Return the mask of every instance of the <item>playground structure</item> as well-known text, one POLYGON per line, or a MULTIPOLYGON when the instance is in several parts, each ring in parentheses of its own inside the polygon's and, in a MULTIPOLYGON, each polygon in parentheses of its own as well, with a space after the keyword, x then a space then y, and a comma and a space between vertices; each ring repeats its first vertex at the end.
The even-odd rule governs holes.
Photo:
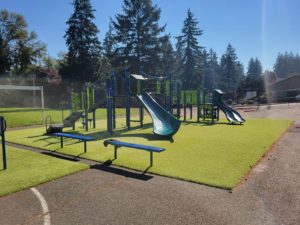
POLYGON ((5 133, 7 125, 5 120, 4 117, 0 116, 0 131, 2 147, 2 154, 3 166, 3 170, 6 170, 7 169, 6 152, 5 135, 5 133))
POLYGON ((172 81, 169 77, 165 78, 161 77, 156 77, 145 74, 141 75, 131 74, 126 71, 124 77, 120 79, 118 75, 114 74, 107 78, 106 84, 107 98, 107 125, 108 131, 111 135, 116 125, 116 113, 115 115, 116 98, 126 97, 126 126, 129 131, 131 127, 131 113, 130 111, 132 102, 132 98, 137 99, 139 103, 139 120, 133 122, 139 122, 141 128, 143 125, 143 118, 144 116, 143 107, 145 107, 152 119, 153 125, 153 132, 159 136, 170 137, 178 131, 181 122, 172 115, 172 107, 172 88, 170 88, 172 81), (158 95, 163 98, 165 107, 163 107, 157 102, 154 99, 151 95, 158 95), (125 83, 125 88, 123 89, 123 93, 119 93, 115 90, 121 90, 115 86, 125 83), (165 94, 161 94, 162 81, 165 83, 165 94), (151 83, 155 85, 156 92, 151 91, 151 83))
POLYGON ((74 131, 75 129, 75 125, 76 121, 78 121, 81 117, 82 119, 83 112, 79 110, 80 111, 73 112, 66 118, 64 119, 62 124, 52 124, 52 118, 51 116, 47 116, 45 122, 46 130, 46 134, 50 134, 58 132, 62 132, 63 128, 70 127, 72 127, 74 131))
POLYGON ((83 112, 82 117, 82 124, 86 131, 88 131, 89 127, 90 124, 90 127, 92 122, 92 128, 96 128, 96 110, 99 108, 106 107, 106 103, 105 88, 103 87, 102 80, 99 80, 93 83, 85 83, 83 86, 81 91, 78 91, 72 90, 71 97, 71 112, 77 111, 80 110, 83 112), (92 113, 92 118, 89 118, 89 113, 92 113))
POLYGON ((245 119, 235 110, 225 104, 222 100, 222 95, 224 94, 221 90, 215 89, 213 95, 213 105, 215 105, 224 112, 225 115, 228 121, 232 123, 244 123, 245 121, 245 119))
POLYGON ((82 124, 87 132, 89 127, 96 128, 96 110, 99 108, 106 108, 107 114, 107 130, 111 135, 116 127, 116 107, 117 103, 126 109, 126 129, 131 130, 131 122, 138 122, 141 128, 143 127, 144 115, 144 108, 148 111, 153 123, 153 131, 156 135, 169 137, 175 134, 178 130, 180 126, 180 119, 183 115, 183 121, 187 121, 189 112, 189 120, 193 119, 193 115, 196 111, 196 121, 199 122, 203 121, 213 123, 219 120, 219 111, 222 110, 230 123, 244 123, 245 121, 241 115, 222 101, 223 92, 216 89, 212 92, 207 91, 200 85, 195 89, 188 89, 185 81, 182 83, 176 79, 172 79, 170 75, 162 77, 149 75, 145 73, 141 72, 142 75, 134 74, 132 74, 127 71, 123 74, 118 74, 114 73, 110 76, 108 75, 105 80, 99 80, 94 83, 85 83, 79 91, 72 90, 71 97, 71 108, 70 106, 71 115, 63 120, 63 124, 52 125, 51 117, 46 117, 46 133, 62 132, 63 127, 73 127, 75 130, 75 122, 82 118, 82 124), (139 109, 138 120, 131 120, 131 107, 136 107, 139 109), (92 119, 88 116, 92 113, 92 119))
POLYGON ((106 97, 101 98, 104 92, 101 86, 101 81, 98 81, 94 83, 85 83, 83 86, 81 91, 76 91, 72 89, 70 96, 71 101, 70 108, 70 114, 67 118, 62 118, 62 124, 52 124, 52 120, 51 116, 47 116, 45 122, 46 130, 46 134, 50 134, 63 131, 63 128, 72 127, 75 131, 75 124, 78 120, 82 119, 82 124, 87 132, 89 128, 89 123, 92 124, 93 128, 96 128, 96 109, 106 106, 106 97), (89 118, 89 113, 92 113, 92 118, 89 118))

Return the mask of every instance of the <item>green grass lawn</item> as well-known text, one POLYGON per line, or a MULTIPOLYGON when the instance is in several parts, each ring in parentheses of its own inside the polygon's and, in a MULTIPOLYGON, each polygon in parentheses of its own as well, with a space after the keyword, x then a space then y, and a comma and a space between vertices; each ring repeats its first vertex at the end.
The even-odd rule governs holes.
MULTIPOLYGON (((41 110, 29 108, 1 108, 0 111, 0 115, 5 117, 4 118, 6 119, 8 127, 18 127, 22 126, 41 125, 42 123, 42 115, 41 110)), ((45 117, 49 115, 51 115, 53 123, 61 123, 62 121, 62 111, 58 110, 46 109, 45 112, 45 117)), ((106 118, 106 109, 101 108, 103 109, 98 109, 96 112, 96 118, 98 119, 102 119, 106 118)), ((125 109, 118 108, 117 110, 116 108, 116 116, 125 116, 125 109)), ((64 110, 63 114, 65 119, 70 113, 70 110, 64 110)), ((132 109, 132 114, 136 114, 138 113, 138 109, 132 109)), ((90 114, 89 118, 92 118, 92 114, 90 114)))
MULTIPOLYGON (((25 189, 51 180, 70 174, 89 168, 89 166, 80 163, 72 162, 33 152, 15 148, 9 147, 7 149, 7 170, 2 170, 2 161, 0 161, 0 197, 5 195, 25 189)), ((2 150, 0 154, 2 160, 2 150)))
MULTIPOLYGON (((270 147, 287 128, 291 123, 291 121, 283 120, 259 119, 248 119, 244 125, 230 125, 227 123, 218 123, 214 125, 202 124, 191 122, 182 123, 181 128, 175 136, 173 141, 160 139, 153 135, 149 117, 144 128, 136 128, 129 131, 120 128, 113 136, 108 136, 105 129, 106 124, 105 120, 99 120, 97 125, 98 129, 92 129, 87 132, 77 128, 77 132, 94 136, 98 141, 88 142, 88 153, 83 153, 83 143, 79 143, 75 140, 67 139, 64 148, 60 150, 60 142, 58 138, 43 136, 40 135, 45 132, 43 128, 38 128, 13 131, 7 132, 7 140, 13 142, 59 152, 72 155, 104 162, 111 160, 113 164, 122 166, 142 171, 147 171, 158 174, 224 188, 230 189, 237 185, 244 176, 250 169, 265 153, 270 147), (153 167, 149 168, 149 153, 144 151, 122 148, 119 151, 117 160, 113 160, 113 147, 104 148, 102 141, 107 138, 115 138, 124 141, 162 147, 167 150, 158 154, 154 154, 154 163, 153 167)), ((118 127, 125 127, 125 119, 120 119, 116 122, 118 127)))

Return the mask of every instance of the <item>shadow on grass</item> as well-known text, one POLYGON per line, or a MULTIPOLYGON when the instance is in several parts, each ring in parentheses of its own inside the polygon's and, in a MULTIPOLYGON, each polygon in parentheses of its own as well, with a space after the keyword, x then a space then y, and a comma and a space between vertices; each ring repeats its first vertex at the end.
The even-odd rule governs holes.
MULTIPOLYGON (((148 129, 152 127, 151 123, 147 124, 146 124, 142 127, 138 126, 134 126, 129 130, 126 128, 122 128, 114 131, 112 136, 105 130, 91 132, 87 134, 83 134, 78 131, 69 131, 65 133, 68 133, 81 135, 85 135, 93 137, 96 141, 104 141, 105 139, 112 138, 132 138, 136 137, 145 139, 149 141, 156 141, 158 140, 163 141, 167 141, 173 144, 174 140, 172 137, 164 137, 151 133, 141 133, 142 130, 148 129)), ((58 137, 49 135, 45 136, 44 135, 40 135, 42 138, 37 139, 32 142, 37 142, 44 141, 48 143, 43 146, 47 146, 60 144, 60 138, 58 137)), ((71 138, 64 138, 64 144, 65 146, 74 145, 82 142, 80 141, 75 141, 71 138)), ((40 136, 30 136, 27 138, 31 138, 38 137, 40 136)))
POLYGON ((212 126, 221 125, 238 126, 242 126, 245 124, 241 123, 237 123, 223 122, 218 122, 220 121, 213 123, 209 121, 198 121, 200 122, 194 121, 182 121, 182 124, 186 126, 187 125, 191 125, 191 124, 195 126, 212 126))
POLYGON ((87 135, 91 136, 97 140, 104 140, 108 138, 121 138, 123 137, 128 138, 132 138, 136 137, 145 139, 149 141, 153 141, 160 140, 170 141, 172 144, 174 141, 174 139, 169 137, 165 137, 159 136, 155 134, 151 133, 141 133, 141 131, 152 127, 152 124, 146 124, 142 127, 138 126, 131 127, 130 131, 126 128, 119 129, 114 131, 113 134, 113 135, 108 134, 107 131, 102 131, 98 132, 90 133, 87 135))
POLYGON ((95 169, 103 171, 126 177, 136 179, 145 181, 149 180, 153 178, 153 176, 147 175, 145 173, 139 174, 141 173, 137 173, 123 169, 112 167, 111 166, 112 161, 110 160, 109 160, 102 164, 97 164, 90 167, 91 169, 95 169))

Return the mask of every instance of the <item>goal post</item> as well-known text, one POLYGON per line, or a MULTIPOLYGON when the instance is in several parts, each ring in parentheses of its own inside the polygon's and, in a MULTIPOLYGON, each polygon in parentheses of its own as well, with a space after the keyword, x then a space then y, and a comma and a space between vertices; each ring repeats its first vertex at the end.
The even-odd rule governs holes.
POLYGON ((42 123, 44 123, 45 119, 44 101, 44 93, 43 86, 27 86, 11 85, 0 85, 0 90, 15 90, 32 91, 40 91, 41 95, 41 101, 42 117, 42 123))

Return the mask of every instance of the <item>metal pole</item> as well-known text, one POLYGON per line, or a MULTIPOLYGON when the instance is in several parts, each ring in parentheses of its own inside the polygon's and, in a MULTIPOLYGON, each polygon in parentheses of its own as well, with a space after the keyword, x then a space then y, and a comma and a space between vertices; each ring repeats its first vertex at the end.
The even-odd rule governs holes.
POLYGON ((112 126, 114 130, 116 127, 116 117, 115 102, 115 75, 114 73, 111 79, 111 89, 112 93, 111 93, 112 109, 112 126))
POLYGON ((184 121, 186 121, 186 83, 184 80, 184 121))
POLYGON ((111 124, 111 91, 110 82, 110 78, 111 77, 107 76, 106 83, 107 100, 107 130, 111 136, 113 132, 111 124))
POLYGON ((200 112, 200 90, 201 89, 197 88, 197 122, 199 122, 200 112))
POLYGON ((44 124, 45 120, 44 104, 44 93, 43 86, 41 86, 41 98, 42 112, 42 124, 44 124))
POLYGON ((83 98, 84 106, 85 120, 84 122, 85 126, 85 130, 88 131, 88 101, 87 103, 88 99, 87 92, 88 90, 86 86, 86 84, 84 84, 83 98))
POLYGON ((6 122, 4 118, 5 117, 0 116, 0 130, 2 142, 2 150, 3 166, 3 170, 6 170, 7 169, 6 152, 5 138, 6 122))
MULTIPOLYGON (((96 128, 96 110, 97 109, 93 110, 93 128, 96 128)), ((95 104, 96 103, 95 98, 95 90, 93 86, 92 92, 93 104, 95 104)))
MULTIPOLYGON (((33 93, 33 99, 34 103, 33 101, 34 107, 35 109, 36 107, 36 92, 34 88, 33 93)), ((32 74, 33 81, 33 85, 35 88, 35 74, 32 74)))
POLYGON ((126 92, 126 121, 127 129, 130 130, 130 76, 129 78, 130 74, 127 72, 125 72, 126 82, 125 81, 126 88, 125 86, 126 92))
POLYGON ((180 111, 181 109, 180 104, 180 96, 181 98, 180 94, 181 96, 180 85, 178 81, 177 82, 177 96, 176 100, 177 108, 177 117, 179 120, 180 116, 180 111))

